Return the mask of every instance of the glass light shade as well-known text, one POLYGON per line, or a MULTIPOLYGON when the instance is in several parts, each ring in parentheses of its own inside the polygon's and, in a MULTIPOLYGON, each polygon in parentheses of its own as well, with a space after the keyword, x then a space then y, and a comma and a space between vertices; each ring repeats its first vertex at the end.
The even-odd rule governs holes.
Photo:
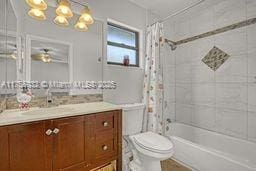
POLYGON ((60 26, 68 26, 69 24, 68 20, 63 16, 58 16, 54 19, 54 23, 60 26))
POLYGON ((45 1, 43 0, 26 0, 27 4, 31 7, 35 9, 44 10, 48 9, 47 8, 47 5, 45 1))
POLYGON ((45 20, 46 18, 46 17, 43 11, 40 11, 42 10, 32 8, 28 13, 29 16, 35 19, 40 20, 45 20))
POLYGON ((57 15, 67 17, 65 18, 69 18, 73 17, 73 14, 71 9, 70 8, 70 3, 66 0, 61 0, 58 7, 57 6, 56 13, 57 15))
POLYGON ((42 60, 43 62, 48 63, 52 62, 52 60, 48 57, 43 57, 42 60))
POLYGON ((85 24, 89 25, 94 23, 94 20, 92 16, 91 17, 91 13, 88 7, 84 7, 86 8, 82 11, 82 15, 79 17, 79 21, 82 22, 86 23, 85 24))
POLYGON ((75 26, 76 29, 80 31, 84 31, 84 32, 88 30, 88 29, 87 25, 83 22, 78 21, 75 26))

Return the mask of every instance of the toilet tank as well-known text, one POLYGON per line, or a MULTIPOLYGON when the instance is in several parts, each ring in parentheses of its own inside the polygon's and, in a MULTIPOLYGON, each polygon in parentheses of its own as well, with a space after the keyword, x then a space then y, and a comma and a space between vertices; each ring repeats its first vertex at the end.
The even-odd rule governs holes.
POLYGON ((123 121, 123 135, 133 135, 141 132, 142 130, 143 125, 143 121, 144 111, 145 105, 141 103, 135 103, 133 104, 127 104, 121 105, 121 106, 123 110, 123 117, 122 115, 123 121))

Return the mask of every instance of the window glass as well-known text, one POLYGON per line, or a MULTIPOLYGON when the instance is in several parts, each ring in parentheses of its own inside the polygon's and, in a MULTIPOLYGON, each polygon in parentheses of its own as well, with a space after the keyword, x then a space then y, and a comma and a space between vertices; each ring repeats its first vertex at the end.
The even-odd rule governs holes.
POLYGON ((130 65, 136 65, 136 51, 134 50, 127 49, 113 46, 109 45, 108 46, 108 62, 113 63, 123 63, 123 57, 126 55, 130 56, 129 57, 129 61, 130 65))
POLYGON ((107 44, 108 44, 107 49, 107 60, 108 64, 123 65, 127 65, 127 63, 124 63, 124 57, 129 58, 129 65, 132 66, 139 66, 139 53, 138 36, 138 32, 110 23, 108 23, 108 27, 107 44))
POLYGON ((134 47, 136 46, 136 34, 134 32, 130 32, 126 30, 122 29, 109 25, 108 28, 108 41, 117 43, 122 44, 123 44, 134 47))

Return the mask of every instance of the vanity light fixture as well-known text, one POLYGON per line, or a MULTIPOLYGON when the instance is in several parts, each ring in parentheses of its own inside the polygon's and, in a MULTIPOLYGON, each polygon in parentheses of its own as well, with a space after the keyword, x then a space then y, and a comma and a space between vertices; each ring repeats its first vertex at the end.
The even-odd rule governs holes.
POLYGON ((45 1, 43 0, 26 0, 27 3, 31 8, 41 10, 46 10, 47 9, 47 5, 45 1))
POLYGON ((73 17, 73 13, 70 7, 70 2, 69 4, 68 0, 60 0, 59 3, 59 4, 56 10, 56 14, 59 16, 63 16, 67 18, 71 18, 73 17))
POLYGON ((82 22, 83 22, 88 25, 90 25, 94 23, 94 20, 91 14, 91 12, 89 8, 87 7, 89 6, 85 6, 84 10, 82 12, 81 16, 79 17, 79 21, 82 22))
POLYGON ((56 16, 55 20, 54 18, 54 23, 60 26, 65 26, 65 27, 69 25, 69 23, 66 17, 62 16, 56 16))
POLYGON ((35 19, 40 20, 45 20, 46 18, 46 17, 43 11, 35 8, 34 8, 30 9, 30 11, 28 13, 29 16, 35 19))
MULTIPOLYGON (((74 27, 78 30, 80 31, 84 31, 84 32, 88 30, 88 25, 94 24, 94 20, 91 14, 89 7, 81 3, 77 2, 73 0, 56 0, 58 4, 58 5, 55 11, 57 15, 54 20, 54 23, 60 26, 64 26, 65 27, 69 25, 69 23, 68 19, 72 18, 73 17, 73 13, 71 9, 71 5, 69 1, 73 1, 72 2, 81 6, 84 7, 80 16, 77 22, 74 27)), ((40 20, 45 20, 46 16, 44 12, 47 8, 47 3, 43 0, 26 0, 27 3, 31 8, 28 13, 29 16, 35 19, 40 20)))
POLYGON ((75 26, 76 29, 80 31, 83 31, 84 32, 88 30, 88 28, 86 24, 84 22, 78 21, 75 26))

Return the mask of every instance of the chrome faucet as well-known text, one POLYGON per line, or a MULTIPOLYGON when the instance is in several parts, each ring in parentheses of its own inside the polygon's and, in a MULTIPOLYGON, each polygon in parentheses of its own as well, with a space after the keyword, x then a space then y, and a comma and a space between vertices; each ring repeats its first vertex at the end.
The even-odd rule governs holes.
POLYGON ((51 107, 53 103, 53 99, 52 94, 50 90, 50 89, 49 87, 46 91, 46 107, 51 107))

